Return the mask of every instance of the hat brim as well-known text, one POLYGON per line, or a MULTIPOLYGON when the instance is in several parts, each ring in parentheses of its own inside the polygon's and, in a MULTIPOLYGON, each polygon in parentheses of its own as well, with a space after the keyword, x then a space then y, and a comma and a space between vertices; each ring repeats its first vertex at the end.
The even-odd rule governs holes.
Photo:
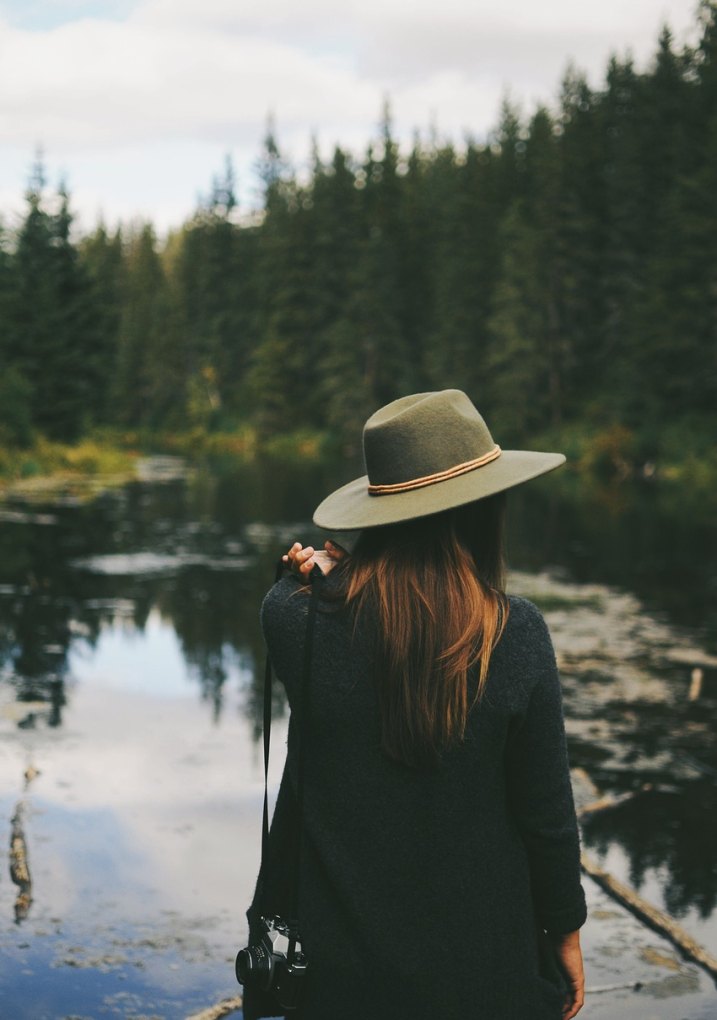
POLYGON ((426 516, 475 501, 508 489, 558 468, 566 459, 563 454, 528 451, 504 450, 497 459, 479 468, 447 480, 402 493, 374 496, 368 493, 368 476, 364 475, 343 486, 324 499, 314 513, 313 522, 322 529, 332 531, 355 530, 395 523, 426 516))

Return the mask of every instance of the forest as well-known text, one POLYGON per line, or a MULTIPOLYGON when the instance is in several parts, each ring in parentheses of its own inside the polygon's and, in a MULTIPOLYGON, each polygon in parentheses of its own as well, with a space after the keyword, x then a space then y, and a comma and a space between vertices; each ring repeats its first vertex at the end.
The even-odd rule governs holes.
POLYGON ((408 392, 456 386, 468 391, 502 446, 552 441, 629 475, 704 457, 717 470, 714 448, 717 420, 717 3, 702 0, 694 45, 678 47, 665 26, 648 67, 640 71, 629 56, 613 56, 597 89, 574 67, 565 73, 555 107, 540 106, 528 117, 507 100, 488 139, 453 142, 417 134, 410 150, 396 142, 387 106, 376 137, 360 157, 337 145, 330 160, 315 152, 311 166, 300 174, 283 155, 276 131, 269 128, 256 167, 263 186, 260 208, 239 208, 230 161, 188 220, 161 239, 149 221, 75 235, 69 189, 50 190, 39 158, 28 182, 24 212, 18 223, 0 225, 0 447, 22 449, 40 437, 70 443, 92 434, 138 437, 251 433, 258 445, 275 437, 310 433, 338 450, 356 444, 363 421, 377 406, 408 392))

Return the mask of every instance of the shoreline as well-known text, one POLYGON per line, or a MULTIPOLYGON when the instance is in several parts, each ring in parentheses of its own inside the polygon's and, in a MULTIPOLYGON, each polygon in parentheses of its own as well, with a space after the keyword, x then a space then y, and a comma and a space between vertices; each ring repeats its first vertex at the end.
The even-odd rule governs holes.
POLYGON ((242 465, 254 462, 258 457, 298 459, 307 462, 330 458, 329 443, 325 434, 302 431, 290 435, 271 437, 260 442, 254 429, 211 433, 197 429, 179 433, 93 433, 72 443, 53 442, 41 436, 31 446, 19 448, 0 445, 0 500, 14 497, 32 500, 67 492, 92 496, 132 481, 166 480, 185 475, 202 461, 231 462, 242 465))
MULTIPOLYGON (((211 432, 197 428, 179 432, 145 432, 133 430, 96 430, 72 443, 59 443, 39 435, 29 447, 0 446, 0 500, 15 496, 30 500, 68 491, 92 495, 134 480, 153 480, 148 464, 174 461, 185 463, 184 473, 207 461, 222 467, 254 463, 262 458, 310 463, 355 460, 359 466, 360 450, 342 448, 335 437, 324 431, 302 430, 263 438, 255 427, 241 426, 231 430, 211 432)), ((669 437, 656 445, 665 451, 652 461, 641 456, 635 436, 619 425, 591 432, 584 423, 541 434, 530 447, 563 451, 568 458, 565 470, 560 472, 561 486, 566 495, 574 495, 577 488, 585 491, 623 492, 633 487, 655 488, 664 493, 675 492, 708 504, 713 504, 717 490, 717 459, 711 451, 702 451, 697 444, 689 456, 671 457, 669 437)), ((163 479, 167 473, 163 466, 158 473, 163 479)))

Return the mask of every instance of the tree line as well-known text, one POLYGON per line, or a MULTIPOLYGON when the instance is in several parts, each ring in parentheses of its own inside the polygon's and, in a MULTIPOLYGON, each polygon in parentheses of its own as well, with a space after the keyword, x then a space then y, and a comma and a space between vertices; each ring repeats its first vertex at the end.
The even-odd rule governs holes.
POLYGON ((366 415, 383 403, 409 392, 457 385, 469 392, 503 446, 577 425, 599 432, 618 424, 638 439, 642 458, 658 457, 664 437, 677 446, 715 435, 717 396, 717 3, 702 0, 697 43, 678 48, 666 27, 647 70, 637 70, 631 58, 612 56, 599 89, 573 68, 566 73, 555 109, 542 106, 526 119, 507 100, 489 140, 460 145, 417 137, 409 152, 398 146, 386 111, 380 131, 361 158, 338 146, 328 162, 315 151, 309 175, 296 175, 269 130, 258 165, 263 188, 263 206, 250 214, 238 209, 233 172, 229 163, 192 216, 160 243, 150 222, 73 237, 70 198, 65 187, 50 195, 39 162, 27 186, 25 213, 17 229, 0 229, 0 442, 21 444, 37 433, 69 441, 98 426, 150 430, 227 429, 250 423, 262 437, 310 429, 353 441, 366 415))

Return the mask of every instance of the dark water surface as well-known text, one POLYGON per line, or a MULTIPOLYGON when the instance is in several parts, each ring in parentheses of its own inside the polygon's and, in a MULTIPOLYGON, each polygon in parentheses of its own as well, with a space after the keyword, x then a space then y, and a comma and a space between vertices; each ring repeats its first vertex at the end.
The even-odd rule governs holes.
MULTIPOLYGON (((42 501, 8 500, 0 506, 0 1014, 13 1020, 65 1017, 183 1017, 237 991, 231 961, 246 935, 243 916, 257 868, 262 774, 259 744, 263 650, 257 608, 271 580, 275 559, 291 539, 316 540, 307 520, 322 494, 351 475, 350 469, 271 463, 229 471, 173 472, 162 462, 164 480, 136 482, 89 501, 70 493, 42 501), (8 881, 19 848, 26 856, 31 889, 8 881)), ((584 824, 584 843, 591 854, 672 915, 717 955, 717 567, 714 528, 707 510, 653 487, 576 493, 566 484, 545 478, 514 494, 510 507, 511 588, 536 600, 548 618, 563 676, 571 762, 618 803, 584 824)), ((274 781, 280 773, 286 719, 277 693, 274 781)), ((651 1011, 623 1015, 672 1017, 652 1004, 651 1011)), ((689 993, 703 1003, 704 986, 698 982, 689 993)))

